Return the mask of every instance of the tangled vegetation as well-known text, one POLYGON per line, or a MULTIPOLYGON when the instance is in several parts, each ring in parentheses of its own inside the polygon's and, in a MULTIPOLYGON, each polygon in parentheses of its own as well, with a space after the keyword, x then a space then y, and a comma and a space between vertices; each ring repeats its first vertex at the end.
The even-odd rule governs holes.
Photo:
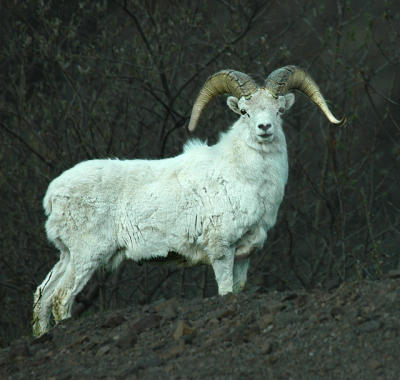
MULTIPOLYGON (((194 1, 113 0, 105 1, 76 0, 60 2, 49 0, 1 1, 0 86, 0 302, 0 343, 31 332, 32 292, 57 260, 56 251, 46 240, 43 227, 44 219, 41 201, 50 180, 81 160, 106 157, 133 158, 159 158, 177 154, 189 136, 185 129, 196 93, 209 74, 228 67, 248 73, 261 82, 275 68, 289 64, 299 65, 309 71, 319 84, 334 111, 345 112, 348 121, 345 129, 328 128, 324 116, 301 96, 286 121, 290 168, 289 182, 277 225, 270 232, 267 244, 250 265, 249 285, 274 289, 311 288, 330 281, 340 282, 357 279, 378 279, 389 270, 399 267, 400 225, 400 82, 398 69, 400 62, 400 7, 397 3, 347 0, 329 1, 203 1, 200 5, 194 1)), ((99 272, 80 297, 76 312, 102 310, 179 294, 185 297, 214 295, 216 288, 213 273, 206 268, 180 269, 146 263, 141 266, 127 262, 114 273, 99 272)), ((235 117, 222 105, 207 109, 196 135, 212 144, 223 127, 235 117)))

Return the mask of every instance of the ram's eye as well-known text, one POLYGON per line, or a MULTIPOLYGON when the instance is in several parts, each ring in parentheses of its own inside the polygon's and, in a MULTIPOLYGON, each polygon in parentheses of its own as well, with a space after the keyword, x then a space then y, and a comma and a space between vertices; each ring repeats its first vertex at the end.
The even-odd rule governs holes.
POLYGON ((241 109, 240 112, 243 116, 244 115, 247 113, 245 109, 241 109))
POLYGON ((278 113, 284 113, 285 110, 284 107, 280 107, 278 111, 280 112, 278 113))

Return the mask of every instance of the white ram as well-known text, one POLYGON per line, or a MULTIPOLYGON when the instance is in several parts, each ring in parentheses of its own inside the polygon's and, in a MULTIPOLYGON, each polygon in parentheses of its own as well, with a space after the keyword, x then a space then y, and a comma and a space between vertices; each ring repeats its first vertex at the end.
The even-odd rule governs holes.
POLYGON ((233 94, 227 100, 228 107, 241 116, 214 146, 209 146, 196 140, 187 143, 182 154, 172 158, 157 160, 119 160, 115 159, 93 160, 80 163, 63 173, 51 182, 43 201, 47 217, 46 228, 48 238, 60 251, 60 259, 37 289, 34 296, 33 331, 36 336, 49 330, 51 310, 56 322, 69 317, 73 300, 100 265, 105 264, 115 267, 124 259, 141 260, 167 256, 171 252, 179 253, 189 264, 206 263, 213 267, 220 295, 241 290, 246 282, 250 255, 264 244, 268 231, 276 222, 278 210, 283 198, 288 174, 288 163, 286 143, 280 116, 292 106, 295 98, 290 89, 298 89, 310 97, 320 108, 332 123, 342 123, 331 114, 315 82, 302 70, 294 66, 287 66, 272 72, 261 88, 246 74, 231 70, 223 70, 210 77, 203 86, 193 107, 189 130, 194 130, 203 109, 212 98, 223 93, 233 94))

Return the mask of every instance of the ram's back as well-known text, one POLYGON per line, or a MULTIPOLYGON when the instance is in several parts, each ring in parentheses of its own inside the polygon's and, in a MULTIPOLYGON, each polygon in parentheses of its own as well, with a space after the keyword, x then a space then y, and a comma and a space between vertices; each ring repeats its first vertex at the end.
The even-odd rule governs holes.
POLYGON ((65 171, 50 183, 43 201, 44 208, 47 216, 51 213, 53 202, 58 199, 64 199, 70 203, 79 202, 95 203, 108 202, 113 203, 120 194, 128 189, 134 189, 138 186, 155 180, 156 176, 152 169, 152 161, 139 160, 126 161, 115 159, 94 160, 84 161, 65 171))

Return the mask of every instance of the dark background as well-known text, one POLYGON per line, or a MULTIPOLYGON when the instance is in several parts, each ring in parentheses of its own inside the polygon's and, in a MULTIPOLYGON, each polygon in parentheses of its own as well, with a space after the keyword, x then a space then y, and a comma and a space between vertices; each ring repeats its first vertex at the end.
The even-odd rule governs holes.
MULTIPOLYGON (((31 331, 32 293, 58 259, 58 252, 46 240, 41 202, 49 182, 64 170, 85 159, 109 157, 130 158, 160 158, 178 154, 189 137, 185 129, 197 92, 210 74, 222 69, 231 68, 248 73, 261 83, 272 70, 287 64, 296 64, 308 70, 321 88, 337 117, 348 116, 345 130, 331 127, 319 110, 300 94, 285 124, 289 150, 290 175, 285 198, 279 213, 279 219, 262 251, 252 259, 248 285, 269 289, 310 288, 359 279, 380 279, 387 271, 400 267, 400 72, 400 5, 394 1, 302 1, 298 0, 264 1, 143 1, 41 0, 9 1, 0 2, 0 345, 31 331)), ((82 294, 75 314, 89 313, 178 295, 184 297, 202 297, 216 294, 216 286, 212 270, 204 266, 184 269, 160 265, 125 262, 112 275, 101 269, 82 294)), ((225 105, 222 95, 204 113, 196 135, 212 144, 236 117, 225 105)))

